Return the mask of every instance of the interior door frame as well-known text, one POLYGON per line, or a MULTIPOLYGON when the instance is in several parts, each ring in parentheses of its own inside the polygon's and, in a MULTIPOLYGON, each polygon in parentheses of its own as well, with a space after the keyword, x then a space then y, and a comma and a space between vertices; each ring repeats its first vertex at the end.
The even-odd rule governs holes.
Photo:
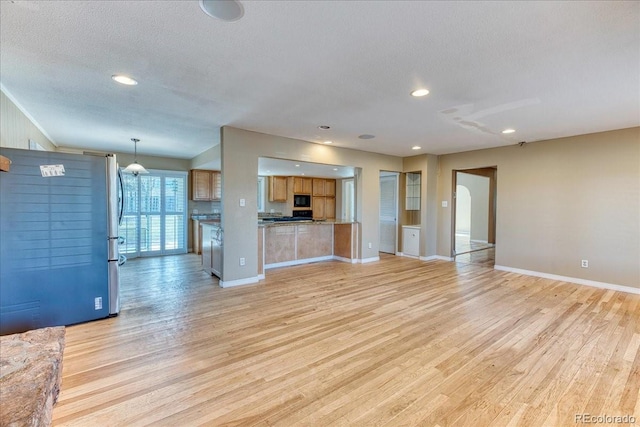
POLYGON ((488 243, 496 245, 497 209, 497 174, 498 168, 495 166, 488 166, 464 169, 452 169, 451 208, 451 230, 450 257, 455 260, 456 255, 456 238, 455 234, 456 228, 457 189, 457 176, 458 172, 483 176, 488 177, 490 181, 489 186, 489 213, 488 236, 488 243))

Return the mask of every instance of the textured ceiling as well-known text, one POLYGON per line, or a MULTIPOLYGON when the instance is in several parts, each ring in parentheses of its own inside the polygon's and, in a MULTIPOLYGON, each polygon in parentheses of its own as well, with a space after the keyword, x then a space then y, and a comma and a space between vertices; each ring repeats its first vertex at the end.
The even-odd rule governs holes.
POLYGON ((330 139, 338 146, 403 156, 425 153, 441 154, 635 126, 640 124, 640 2, 578 2, 242 1, 245 16, 237 22, 223 22, 204 15, 196 1, 13 1, 0 2, 0 78, 3 90, 36 120, 57 145, 107 151, 132 152, 130 137, 141 138, 138 149, 142 154, 191 158, 219 142, 219 128, 224 125, 316 142, 330 139), (109 78, 116 73, 128 74, 141 82, 135 88, 118 85, 109 78), (419 86, 432 91, 426 98, 413 98, 408 94, 419 86), (518 130, 507 137, 500 132, 508 126, 518 130), (375 134, 376 139, 358 140, 359 134, 375 134), (328 131, 318 130, 318 125, 332 126, 328 131), (421 145, 422 151, 411 151, 412 145, 421 145))

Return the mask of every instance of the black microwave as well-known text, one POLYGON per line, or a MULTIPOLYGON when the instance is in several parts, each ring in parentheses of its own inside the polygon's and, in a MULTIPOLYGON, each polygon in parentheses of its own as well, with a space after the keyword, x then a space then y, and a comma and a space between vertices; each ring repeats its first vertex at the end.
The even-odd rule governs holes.
POLYGON ((303 207, 307 208, 311 207, 311 196, 309 195, 294 195, 294 207, 303 207))

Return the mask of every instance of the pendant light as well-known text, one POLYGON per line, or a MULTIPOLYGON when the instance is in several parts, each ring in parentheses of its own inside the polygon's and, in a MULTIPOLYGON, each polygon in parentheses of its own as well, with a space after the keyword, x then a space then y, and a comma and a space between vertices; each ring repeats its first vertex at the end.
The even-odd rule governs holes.
POLYGON ((141 165, 137 161, 137 143, 140 140, 136 138, 130 138, 134 143, 134 162, 128 165, 124 170, 125 173, 131 173, 135 176, 138 176, 140 174, 148 174, 149 172, 141 165))

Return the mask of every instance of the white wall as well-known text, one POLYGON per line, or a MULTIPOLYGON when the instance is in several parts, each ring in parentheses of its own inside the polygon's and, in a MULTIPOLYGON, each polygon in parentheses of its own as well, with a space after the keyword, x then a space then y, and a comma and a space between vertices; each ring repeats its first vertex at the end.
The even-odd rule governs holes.
POLYGON ((223 282, 251 280, 257 277, 257 220, 256 207, 258 167, 258 158, 266 156, 299 161, 310 161, 342 166, 351 166, 361 168, 356 174, 357 219, 362 225, 361 240, 358 244, 364 259, 374 258, 378 257, 379 170, 400 171, 402 168, 402 158, 311 143, 299 140, 264 134, 223 126, 221 138, 222 176, 222 224, 225 234, 223 282), (239 266, 239 257, 246 258, 246 266, 239 266), (239 207, 239 199, 245 199, 246 207, 239 207), (368 247, 370 241, 373 247, 368 247))
POLYGON ((497 165, 497 194, 496 265, 605 283, 640 288, 640 172, 640 127, 525 144, 440 156, 438 199, 449 201, 449 208, 439 208, 438 223, 438 254, 449 257, 451 253, 452 217, 451 213, 452 171, 497 165), (581 268, 581 259, 589 259, 589 268, 581 268))
MULTIPOLYGON (((489 218, 489 178, 484 176, 470 174, 459 172, 457 176, 457 183, 463 186, 469 191, 470 199, 470 204, 468 208, 470 212, 470 222, 468 225, 468 230, 472 241, 488 242, 489 218)), ((457 226, 461 225, 460 221, 456 218, 457 226)), ((457 208, 460 202, 458 197, 456 203, 457 208)))
POLYGON ((455 230, 456 234, 462 234, 471 235, 471 195, 469 190, 466 186, 458 184, 456 190, 456 199, 455 201, 456 205, 455 230))

